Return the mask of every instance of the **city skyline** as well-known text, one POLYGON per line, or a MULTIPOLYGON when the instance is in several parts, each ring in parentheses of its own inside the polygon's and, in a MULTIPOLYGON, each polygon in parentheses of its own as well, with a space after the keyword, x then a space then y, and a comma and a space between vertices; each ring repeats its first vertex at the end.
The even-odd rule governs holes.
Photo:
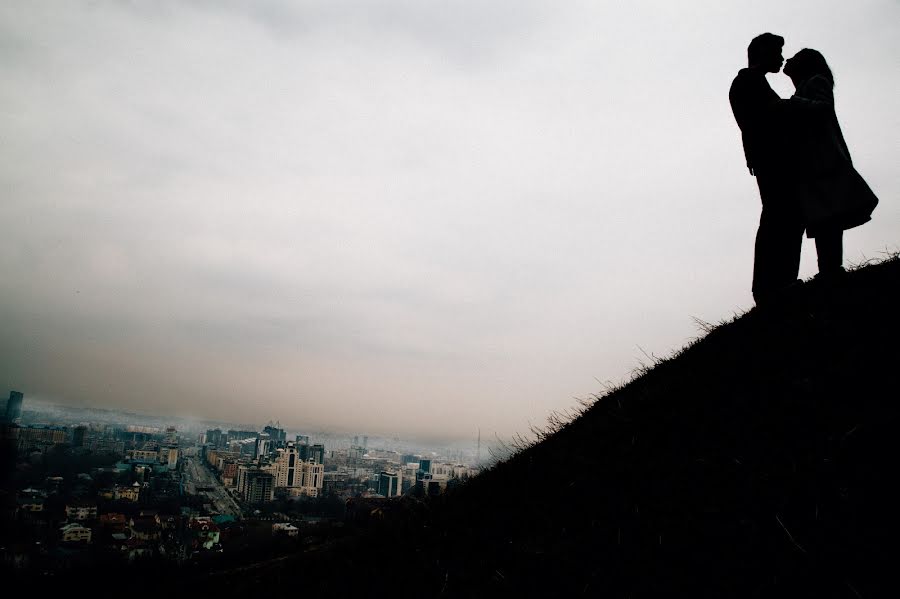
MULTIPOLYGON (((639 365, 670 354, 701 334, 692 317, 715 323, 751 308, 750 282, 759 200, 728 103, 728 85, 746 61, 746 43, 764 30, 785 36, 785 57, 806 46, 822 50, 835 73, 837 111, 856 166, 882 200, 870 223, 845 235, 846 262, 853 264, 898 248, 896 147, 900 127, 891 99, 897 96, 900 7, 894 2, 694 2, 676 5, 660 0, 609 6, 539 2, 292 2, 269 0, 248 6, 235 2, 65 3, 6 2, 0 9, 0 64, 6 84, 1 92, 0 251, 0 389, 19 389, 29 399, 205 418, 227 413, 236 421, 309 423, 310 427, 429 437, 508 437, 628 378, 639 365)), ((801 276, 815 274, 814 250, 805 241, 801 276)), ((768 76, 782 98, 793 91, 787 76, 768 76)))
MULTIPOLYGON (((502 445, 511 443, 511 439, 481 438, 477 429, 473 437, 448 437, 421 435, 403 435, 397 432, 381 434, 373 431, 341 429, 327 429, 305 426, 300 423, 282 422, 277 418, 251 422, 230 421, 221 419, 200 419, 160 413, 80 405, 70 403, 55 403, 29 397, 25 393, 22 414, 17 421, 26 426, 43 425, 76 427, 86 425, 121 427, 127 426, 129 430, 162 434, 167 427, 174 426, 179 433, 197 435, 217 428, 226 433, 230 431, 263 431, 270 427, 284 429, 289 439, 302 438, 306 444, 324 444, 333 450, 359 446, 379 451, 386 449, 411 452, 426 451, 433 454, 436 449, 444 455, 470 454, 486 458, 505 455, 502 445)), ((8 400, 0 399, 0 412, 5 411, 4 404, 8 400)))
POLYGON ((305 552, 342 534, 346 518, 356 516, 355 505, 387 505, 389 500, 421 502, 454 489, 481 473, 482 465, 457 452, 409 451, 398 445, 366 449, 369 437, 356 438, 351 446, 311 443, 308 435, 290 436, 285 429, 270 425, 242 430, 185 430, 170 423, 163 427, 136 425, 143 418, 131 413, 110 411, 100 423, 94 418, 96 410, 61 409, 54 413, 39 405, 21 412, 23 393, 12 391, 5 420, 0 423, 0 440, 6 464, 15 466, 3 471, 3 492, 15 498, 11 509, 4 510, 1 548, 6 575, 40 570, 44 576, 69 568, 127 569, 148 557, 158 558, 153 568, 174 571, 184 564, 217 563, 240 556, 283 555, 297 549, 305 552))

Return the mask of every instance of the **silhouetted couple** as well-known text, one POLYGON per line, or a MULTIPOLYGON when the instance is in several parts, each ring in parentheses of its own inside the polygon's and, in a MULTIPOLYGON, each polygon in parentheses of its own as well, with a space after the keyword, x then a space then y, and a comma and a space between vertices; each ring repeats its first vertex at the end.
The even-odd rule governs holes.
POLYGON ((803 233, 815 239, 820 277, 827 278, 843 273, 842 231, 868 222, 878 200, 854 168, 835 113, 833 92, 834 78, 822 54, 815 50, 803 49, 785 63, 782 54, 784 38, 765 32, 752 40, 748 48, 749 67, 741 70, 732 82, 729 97, 734 115, 741 130, 749 174, 756 176, 762 202, 762 212, 756 238, 752 290, 757 304, 765 303, 799 284, 798 274, 803 233), (764 75, 778 72, 784 62, 784 73, 792 79, 796 92, 789 100, 782 100, 770 87, 764 75))

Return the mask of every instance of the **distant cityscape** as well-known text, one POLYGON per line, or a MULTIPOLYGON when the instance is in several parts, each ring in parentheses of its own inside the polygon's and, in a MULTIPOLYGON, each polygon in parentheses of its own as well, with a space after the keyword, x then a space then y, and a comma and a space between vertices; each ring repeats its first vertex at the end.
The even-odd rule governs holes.
POLYGON ((123 563, 159 559, 180 563, 221 559, 224 554, 263 554, 321 543, 343 532, 345 525, 387 508, 391 502, 437 496, 477 475, 482 467, 480 435, 474 448, 424 448, 412 442, 367 435, 343 436, 325 433, 289 432, 276 421, 261 427, 169 420, 163 415, 141 415, 105 410, 42 405, 29 406, 24 393, 12 390, 1 414, 0 434, 3 450, 2 526, 0 552, 3 564, 14 569, 56 570, 86 563, 123 563))

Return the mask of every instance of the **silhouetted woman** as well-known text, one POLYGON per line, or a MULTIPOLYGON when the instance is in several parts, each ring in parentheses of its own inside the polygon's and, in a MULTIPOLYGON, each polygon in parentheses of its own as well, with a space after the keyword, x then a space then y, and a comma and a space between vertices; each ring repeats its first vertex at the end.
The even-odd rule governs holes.
POLYGON ((783 71, 793 80, 796 91, 790 101, 792 128, 790 138, 794 140, 791 154, 796 157, 796 173, 805 214, 807 237, 815 238, 820 276, 828 276, 842 272, 842 231, 867 222, 878 201, 875 195, 854 168, 835 113, 833 92, 834 80, 831 70, 822 54, 813 49, 804 49, 786 61, 783 71))

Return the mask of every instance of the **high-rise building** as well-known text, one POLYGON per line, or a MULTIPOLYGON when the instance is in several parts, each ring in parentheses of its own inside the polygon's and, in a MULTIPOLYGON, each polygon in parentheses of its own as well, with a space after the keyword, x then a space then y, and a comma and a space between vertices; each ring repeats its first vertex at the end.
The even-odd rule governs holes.
POLYGON ((247 474, 254 469, 249 464, 237 464, 234 486, 242 497, 245 497, 246 482, 247 474))
POLYGON ((274 478, 272 474, 258 469, 246 472, 245 479, 245 489, 244 496, 247 502, 251 503, 259 503, 272 500, 274 495, 274 478))
POLYGON ((323 488, 324 482, 324 465, 315 463, 311 460, 303 463, 301 474, 301 482, 303 489, 303 494, 313 497, 317 497, 323 488))
POLYGON ((166 463, 170 469, 175 469, 177 466, 179 451, 177 447, 170 447, 165 450, 166 452, 166 463))
POLYGON ((324 480, 324 465, 311 459, 307 460, 302 459, 302 450, 307 446, 299 446, 289 442, 286 448, 277 450, 277 457, 274 463, 275 486, 287 488, 292 495, 306 495, 314 497, 318 496, 323 488, 324 480))
POLYGON ((276 426, 270 425, 264 426, 263 433, 268 435, 271 440, 273 441, 274 447, 284 447, 286 442, 286 431, 276 426))
POLYGON ((323 444, 315 444, 311 446, 310 455, 310 459, 314 461, 317 464, 324 464, 325 449, 323 444))
POLYGON ((277 456, 275 462, 277 467, 276 484, 277 487, 290 487, 299 486, 299 475, 301 460, 297 446, 289 442, 286 448, 277 450, 277 456))
POLYGON ((256 440, 257 447, 256 448, 256 457, 266 456, 275 451, 276 445, 275 441, 272 439, 268 433, 262 432, 256 440))
POLYGON ((234 451, 238 452, 239 454, 248 458, 253 459, 257 457, 256 450, 257 452, 257 440, 254 436, 253 438, 247 438, 235 442, 229 441, 229 448, 234 451))
POLYGON ((164 443, 167 445, 177 445, 178 441, 176 427, 172 426, 168 426, 166 429, 164 443))
POLYGON ((222 430, 217 428, 218 429, 211 429, 207 430, 206 435, 206 442, 210 445, 214 447, 220 447, 223 443, 223 435, 222 430))
POLYGON ((24 447, 31 443, 65 444, 68 439, 68 430, 64 427, 41 425, 33 425, 24 427, 12 427, 14 432, 12 436, 17 439, 20 447, 24 447))
POLYGON ((129 425, 126 438, 129 440, 132 447, 141 447, 152 440, 153 434, 147 431, 133 430, 137 428, 129 425))
POLYGON ((378 493, 386 497, 393 497, 401 495, 402 483, 402 474, 399 472, 384 471, 379 474, 378 493))
POLYGON ((298 448, 300 459, 305 462, 311 460, 315 463, 320 464, 324 464, 324 454, 325 452, 323 444, 316 444, 312 445, 299 445, 298 448))
POLYGON ((85 444, 85 436, 87 431, 87 427, 80 425, 73 428, 73 441, 72 443, 74 447, 83 447, 85 444))
POLYGON ((230 429, 227 434, 227 442, 238 441, 253 438, 255 439, 258 435, 258 433, 254 431, 245 431, 230 429))
POLYGON ((10 423, 18 421, 21 417, 23 400, 24 398, 23 393, 16 391, 10 391, 10 395, 7 403, 5 417, 5 421, 10 423))

